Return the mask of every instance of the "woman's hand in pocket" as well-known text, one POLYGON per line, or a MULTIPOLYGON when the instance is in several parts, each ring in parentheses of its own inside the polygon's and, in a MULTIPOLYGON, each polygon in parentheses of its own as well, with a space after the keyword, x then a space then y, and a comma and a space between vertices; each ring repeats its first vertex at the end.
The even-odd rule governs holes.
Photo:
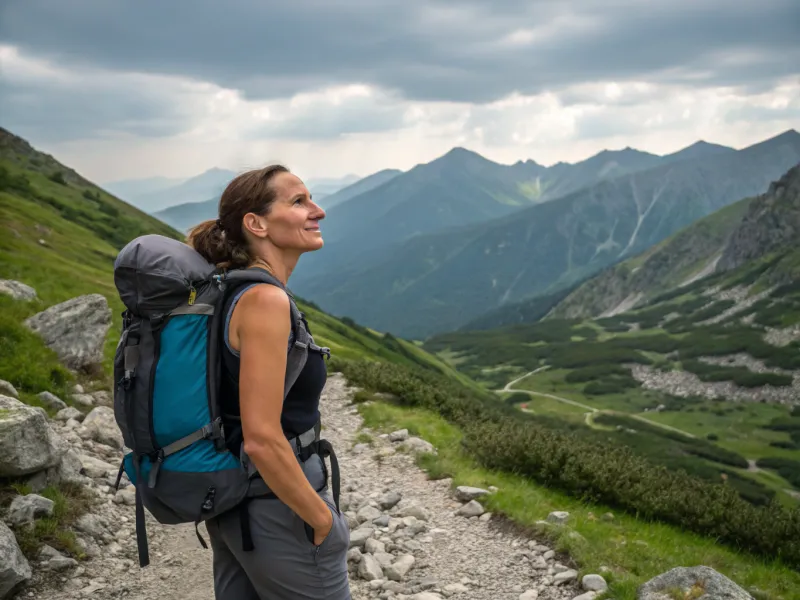
POLYGON ((320 546, 332 530, 334 522, 333 517, 331 510, 328 510, 327 513, 328 521, 320 527, 314 528, 314 545, 320 546))

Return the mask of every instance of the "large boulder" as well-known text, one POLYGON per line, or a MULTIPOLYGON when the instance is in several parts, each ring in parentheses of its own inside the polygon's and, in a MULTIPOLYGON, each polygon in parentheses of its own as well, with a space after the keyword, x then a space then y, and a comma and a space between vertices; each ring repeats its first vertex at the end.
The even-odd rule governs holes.
POLYGON ((45 411, 41 408, 28 406, 16 399, 0 395, 0 477, 16 477, 35 473, 58 465, 67 446, 50 427, 45 411))
POLYGON ((48 346, 58 354, 60 360, 69 368, 75 370, 89 370, 103 362, 103 351, 106 335, 110 327, 112 314, 105 297, 99 294, 90 294, 77 297, 62 303, 52 306, 46 310, 27 319, 25 325, 40 336, 48 346))
POLYGON ((17 300, 21 300, 26 301, 35 300, 37 296, 35 289, 27 285, 17 281, 0 279, 0 293, 6 294, 17 300))
POLYGON ((20 549, 13 532, 0 520, 0 599, 7 598, 18 586, 32 577, 32 571, 30 565, 20 549))
POLYGON ((688 567, 677 567, 654 578, 642 585, 637 592, 637 600, 662 600, 673 597, 676 592, 682 596, 696 600, 754 600, 751 595, 728 578, 711 568, 706 566, 688 567))

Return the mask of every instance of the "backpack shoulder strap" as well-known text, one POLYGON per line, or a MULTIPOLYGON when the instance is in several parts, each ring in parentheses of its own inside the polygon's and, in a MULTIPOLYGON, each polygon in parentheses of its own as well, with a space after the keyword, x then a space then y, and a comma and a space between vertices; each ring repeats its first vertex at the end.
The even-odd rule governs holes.
MULTIPOLYGON (((287 363, 284 387, 284 399, 288 394, 306 363, 310 340, 309 334, 305 324, 304 316, 298 308, 290 291, 276 278, 266 270, 259 268, 236 269, 214 277, 223 289, 220 301, 220 312, 230 294, 242 285, 249 283, 263 283, 277 286, 283 290, 289 297, 291 326, 293 342, 288 351, 287 363)), ((222 315, 223 323, 226 316, 222 315)))

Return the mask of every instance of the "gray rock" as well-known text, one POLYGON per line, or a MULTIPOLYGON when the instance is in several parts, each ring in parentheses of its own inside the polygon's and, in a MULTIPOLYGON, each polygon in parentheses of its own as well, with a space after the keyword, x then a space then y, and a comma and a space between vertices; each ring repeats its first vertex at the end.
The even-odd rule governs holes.
POLYGON ((401 501, 402 497, 401 493, 397 491, 389 491, 377 502, 382 509, 387 510, 391 509, 395 506, 401 501))
POLYGON ((566 523, 570 516, 569 512, 561 511, 555 511, 548 514, 547 521, 551 523, 562 524, 566 523))
POLYGON ((359 563, 358 570, 359 577, 367 581, 370 581, 383 578, 384 576, 381 566, 373 556, 369 554, 365 554, 359 563))
POLYGON ((578 575, 578 572, 572 569, 568 569, 568 570, 558 573, 554 577, 554 584, 558 585, 576 580, 578 575))
POLYGON ((388 515, 382 514, 381 516, 373 520, 372 523, 378 527, 387 527, 389 524, 390 518, 388 515))
POLYGON ((350 548, 347 553, 347 563, 359 563, 362 559, 363 556, 359 548, 350 548))
POLYGON ((6 598, 21 585, 28 581, 32 576, 32 571, 29 563, 20 550, 13 532, 0 520, 0 598, 6 598))
POLYGON ((41 560, 47 560, 58 557, 64 556, 54 548, 46 544, 43 544, 39 552, 38 558, 41 560))
POLYGON ((97 515, 91 514, 84 514, 76 521, 75 526, 77 530, 85 533, 95 538, 101 539, 107 531, 101 520, 97 515))
POLYGON ((53 394, 48 391, 44 391, 38 394, 38 398, 42 404, 48 408, 53 409, 59 411, 68 407, 65 402, 53 394))
POLYGON ((59 481, 78 484, 83 484, 89 482, 81 473, 83 468, 83 464, 78 453, 70 448, 62 457, 60 462, 57 468, 58 472, 59 481))
POLYGON ((593 600, 597 596, 597 592, 593 591, 588 591, 572 599, 574 600, 593 600))
POLYGON ((639 587, 637 591, 637 600, 661 600, 667 596, 668 591, 680 590, 680 594, 688 595, 693 588, 705 591, 697 600, 752 600, 752 596, 732 581, 712 568, 706 566, 688 567, 678 567, 657 576, 639 587))
POLYGON ((79 384, 75 384, 72 389, 73 394, 85 394, 83 386, 79 384))
POLYGON ((392 442, 399 442, 407 440, 409 436, 409 433, 407 429, 402 429, 393 432, 389 434, 389 440, 392 442))
POLYGON ((87 408, 90 408, 94 406, 94 396, 87 394, 73 394, 71 397, 72 402, 87 408))
POLYGON ((481 488, 466 486, 460 486, 456 488, 454 495, 456 499, 462 502, 468 502, 489 494, 489 491, 481 488))
POLYGON ((103 390, 99 390, 92 393, 93 398, 96 405, 101 406, 113 407, 113 399, 111 395, 108 391, 103 390))
POLYGON ((552 550, 548 550, 542 555, 545 560, 549 560, 554 558, 556 553, 552 550))
POLYGON ((34 494, 30 494, 23 496, 16 496, 11 503, 8 514, 9 521, 15 526, 20 526, 32 523, 37 518, 52 516, 54 508, 54 502, 47 498, 34 494))
POLYGON ((458 509, 457 514, 467 517, 478 517, 482 515, 485 511, 481 504, 475 500, 471 500, 471 501, 464 505, 458 509))
POLYGON ((405 576, 411 569, 414 566, 415 560, 414 556, 409 554, 404 554, 397 558, 397 560, 385 569, 385 574, 390 580, 397 581, 402 581, 405 576))
POLYGON ((132 484, 120 489, 116 493, 114 497, 113 502, 117 504, 123 504, 129 506, 135 506, 135 488, 132 484))
POLYGON ((37 296, 35 289, 19 281, 0 279, 0 293, 9 295, 16 300, 27 301, 35 300, 37 296))
POLYGON ((78 433, 84 439, 91 439, 118 449, 122 449, 124 444, 121 432, 116 422, 113 409, 104 406, 100 406, 95 408, 86 416, 78 433))
POLYGON ((18 392, 14 386, 10 382, 0 379, 0 394, 8 396, 18 400, 19 397, 18 392))
POLYGON ((365 552, 375 555, 373 554, 381 553, 386 551, 385 544, 382 542, 374 538, 371 538, 366 541, 365 546, 365 552))
POLYGON ((47 569, 54 571, 64 571, 78 566, 78 562, 74 559, 67 557, 61 556, 59 557, 55 557, 51 559, 47 562, 47 569))
POLYGON ((59 421, 69 421, 70 419, 74 419, 77 421, 81 421, 84 417, 83 413, 75 407, 68 407, 58 411, 55 416, 55 419, 59 421))
POLYGON ((106 462, 92 456, 84 454, 79 456, 83 472, 88 476, 92 478, 103 478, 105 477, 110 473, 115 475, 118 469, 106 462))
POLYGON ((415 453, 421 453, 436 454, 436 451, 432 444, 418 437, 410 437, 401 444, 402 447, 415 453))
POLYGON ((422 521, 428 521, 430 517, 429 512, 425 508, 415 504, 410 504, 398 510, 397 514, 401 517, 406 517, 411 516, 416 518, 422 521))
POLYGON ((360 523, 367 522, 371 522, 375 519, 381 517, 381 511, 374 507, 369 505, 365 505, 357 511, 357 518, 360 523))
POLYGON ((602 576, 595 574, 587 574, 582 579, 582 586, 584 590, 600 592, 606 591, 608 587, 607 583, 602 576))
POLYGON ((31 474, 57 465, 66 449, 65 445, 51 429, 45 412, 42 408, 28 406, 16 399, 0 395, 0 477, 13 477, 31 474))
POLYGON ((537 600, 538 596, 538 590, 534 589, 530 589, 519 595, 519 600, 537 600))
POLYGON ((411 596, 411 600, 442 600, 442 597, 438 594, 431 592, 426 591, 415 594, 411 596))
POLYGON ((389 553, 385 552, 378 552, 373 555, 383 569, 389 566, 394 562, 395 556, 389 553))
POLYGON ((25 325, 40 336, 48 347, 55 351, 61 360, 68 368, 76 370, 89 368, 101 365, 103 361, 103 351, 106 335, 110 327, 112 315, 105 297, 99 294, 91 294, 77 297, 53 306, 25 320, 25 325))
POLYGON ((350 548, 359 547, 364 547, 367 540, 372 537, 374 533, 374 529, 370 528, 359 528, 351 532, 350 537, 350 548))

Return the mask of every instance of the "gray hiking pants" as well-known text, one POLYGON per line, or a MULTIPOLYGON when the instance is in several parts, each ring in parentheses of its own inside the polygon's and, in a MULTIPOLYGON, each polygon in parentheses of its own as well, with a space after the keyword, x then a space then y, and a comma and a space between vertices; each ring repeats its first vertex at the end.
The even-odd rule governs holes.
MULTIPOLYGON (((250 501, 248 507, 250 528, 254 550, 244 551, 239 510, 234 510, 206 521, 212 549, 216 600, 351 600, 346 557, 350 540, 350 530, 345 517, 338 512, 329 491, 325 488, 319 493, 329 506, 333 515, 333 527, 320 546, 316 546, 308 539, 304 521, 282 501, 276 498, 257 498, 250 501)), ((302 466, 313 489, 321 489, 325 482, 322 459, 313 454, 302 466)), ((262 480, 256 479, 252 484, 266 487, 262 480)))

